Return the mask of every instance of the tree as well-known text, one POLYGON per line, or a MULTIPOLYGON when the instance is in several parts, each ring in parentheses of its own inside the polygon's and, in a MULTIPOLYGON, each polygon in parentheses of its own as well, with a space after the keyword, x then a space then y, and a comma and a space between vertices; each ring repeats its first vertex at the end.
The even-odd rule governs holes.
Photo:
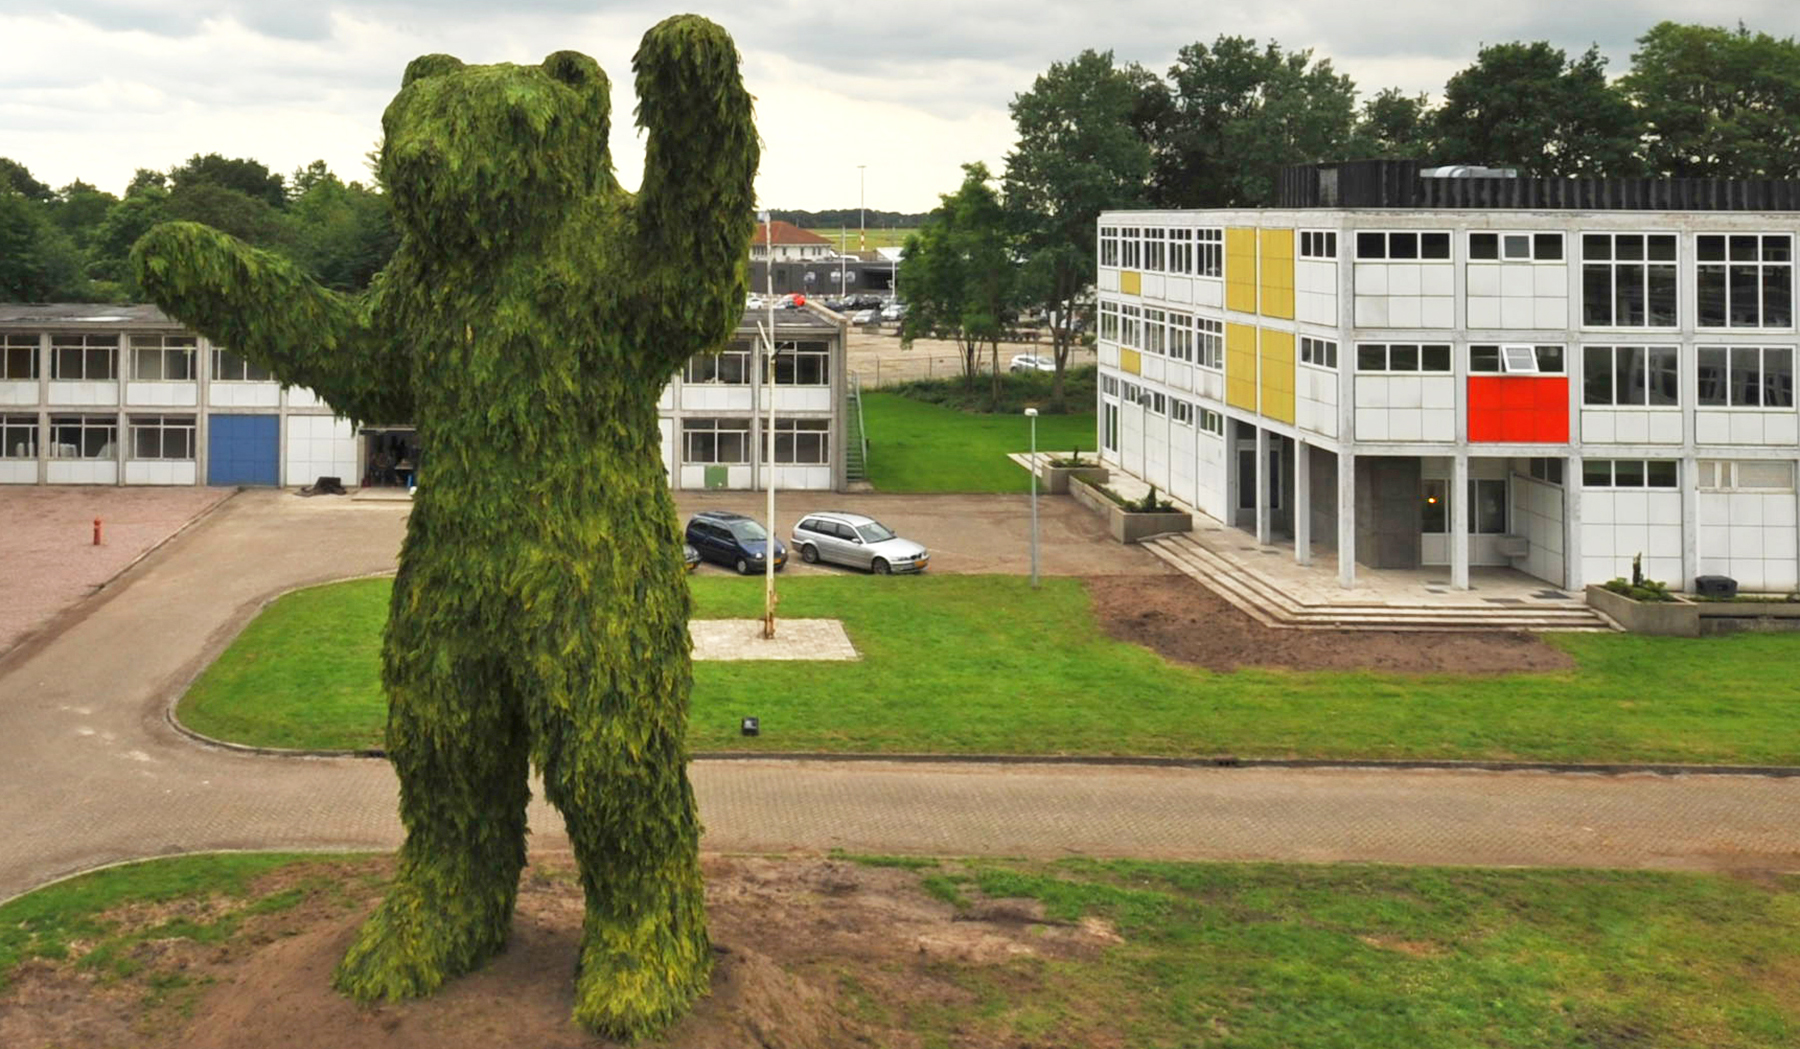
POLYGON ((901 334, 904 346, 922 335, 953 340, 959 345, 966 385, 973 391, 982 344, 991 346, 993 366, 991 400, 996 409, 1001 399, 998 345, 1001 335, 1017 313, 1018 263, 1001 200, 984 163, 964 164, 965 179, 956 193, 941 196, 941 205, 932 211, 919 231, 908 238, 902 256, 899 278, 908 295, 909 309, 902 323, 901 334))
POLYGON ((161 178, 153 180, 134 180, 125 197, 110 208, 92 235, 89 246, 88 272, 95 279, 115 283, 125 298, 135 300, 144 297, 129 261, 131 247, 153 227, 169 219, 168 194, 161 178))
POLYGON ((287 213, 292 241, 289 253, 319 282, 338 291, 363 289, 390 258, 398 242, 386 196, 355 182, 345 185, 319 161, 296 173, 292 185, 306 187, 291 203, 287 213))
POLYGON ((1387 88, 1363 104, 1347 153, 1350 157, 1360 159, 1384 158, 1429 161, 1438 154, 1434 135, 1434 116, 1427 94, 1408 95, 1396 88, 1387 88))
POLYGON ((1674 177, 1800 178, 1800 45, 1792 38, 1779 39, 1738 26, 1736 30, 1662 22, 1640 37, 1630 70, 1619 85, 1641 114, 1647 131, 1643 154, 1651 172, 1674 177))
POLYGON ((1049 313, 1055 364, 1053 400, 1062 403, 1065 369, 1079 324, 1078 307, 1094 284, 1096 268, 1096 221, 1103 210, 1133 206, 1143 201, 1151 163, 1150 150, 1134 129, 1131 119, 1152 76, 1137 66, 1117 68, 1111 52, 1084 51, 1068 63, 1053 63, 1028 92, 1015 96, 1010 108, 1020 138, 1007 159, 1003 196, 1027 264, 1021 274, 1023 296, 1049 313))
POLYGON ((82 272, 80 255, 67 235, 52 223, 43 204, 15 190, 0 190, 0 299, 19 302, 84 301, 90 291, 82 272))
POLYGON ((1594 47, 1572 61, 1562 50, 1541 42, 1497 44, 1481 49, 1475 64, 1453 76, 1446 85, 1444 101, 1436 116, 1440 155, 1445 162, 1513 165, 1534 176, 1620 176, 1638 173, 1637 151, 1641 125, 1625 95, 1605 80, 1605 60, 1594 47))
POLYGON ((53 199, 51 187, 35 179, 24 165, 5 157, 0 157, 0 194, 9 190, 19 194, 28 200, 40 203, 48 203, 53 199))
POLYGON ((277 209, 285 207, 287 199, 282 177, 269 171, 266 166, 255 160, 246 158, 230 159, 215 152, 203 156, 198 154, 170 171, 169 178, 172 190, 177 193, 205 184, 235 191, 277 209))
POLYGON ((58 227, 68 234, 79 249, 87 250, 97 230, 110 208, 118 202, 118 198, 78 179, 57 191, 51 204, 50 215, 58 227))
POLYGON ((1157 206, 1191 208, 1264 205, 1273 201, 1276 177, 1282 167, 1345 158, 1355 120, 1355 86, 1350 77, 1336 74, 1328 58, 1313 62, 1311 50, 1287 53, 1274 41, 1261 48, 1251 39, 1221 35, 1210 48, 1198 42, 1182 48, 1168 76, 1172 86, 1159 97, 1147 97, 1144 120, 1156 154, 1152 201, 1157 206))
POLYGON ((592 58, 565 50, 536 65, 467 66, 446 54, 414 59, 385 115, 381 175, 401 234, 395 257, 364 294, 329 291, 288 260, 195 222, 165 223, 132 251, 139 280, 170 315, 359 420, 414 420, 428 454, 399 562, 382 652, 388 751, 398 777, 405 839, 389 893, 363 926, 334 974, 336 987, 362 1001, 426 995, 504 948, 525 857, 530 768, 540 769, 546 797, 563 813, 587 903, 574 989, 574 1020, 607 1036, 630 1041, 665 1029, 708 989, 713 955, 705 924, 698 816, 686 768, 685 733, 692 680, 687 623, 690 607, 673 504, 657 447, 656 399, 691 356, 723 347, 742 315, 759 145, 734 43, 716 24, 680 15, 651 28, 635 56, 638 125, 648 131, 641 191, 634 196, 617 185, 607 144, 609 80, 592 58))

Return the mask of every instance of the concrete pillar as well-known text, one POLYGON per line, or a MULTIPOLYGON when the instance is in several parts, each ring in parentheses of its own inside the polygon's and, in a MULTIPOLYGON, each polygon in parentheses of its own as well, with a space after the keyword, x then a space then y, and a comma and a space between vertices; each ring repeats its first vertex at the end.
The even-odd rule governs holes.
POLYGON ((1337 496, 1338 566, 1339 585, 1345 589, 1352 589, 1355 584, 1356 525, 1355 456, 1346 449, 1339 452, 1337 467, 1338 498, 1337 496))
POLYGON ((1581 591, 1583 584, 1582 551, 1581 547, 1582 529, 1581 525, 1582 505, 1582 461, 1579 456, 1571 455, 1564 459, 1564 484, 1563 489, 1564 507, 1564 588, 1573 591, 1581 591))
POLYGON ((1295 561, 1302 566, 1312 564, 1311 550, 1310 507, 1310 446, 1303 440, 1296 438, 1294 443, 1295 455, 1294 475, 1295 479, 1294 520, 1295 561))
POLYGON ((1265 546, 1271 542, 1271 515, 1269 503, 1270 479, 1267 475, 1269 460, 1269 442, 1267 429, 1258 425, 1255 437, 1255 460, 1253 473, 1255 489, 1255 531, 1257 543, 1265 546))
POLYGON ((1675 588, 1685 592, 1693 592, 1695 578, 1700 574, 1699 550, 1701 525, 1699 512, 1698 461, 1694 455, 1687 455, 1680 460, 1678 481, 1680 485, 1681 501, 1683 578, 1675 588))
POLYGON ((1474 509, 1470 502, 1469 466, 1467 452, 1459 449, 1454 456, 1449 501, 1451 514, 1450 553, 1452 587, 1459 590, 1469 590, 1469 525, 1474 509))

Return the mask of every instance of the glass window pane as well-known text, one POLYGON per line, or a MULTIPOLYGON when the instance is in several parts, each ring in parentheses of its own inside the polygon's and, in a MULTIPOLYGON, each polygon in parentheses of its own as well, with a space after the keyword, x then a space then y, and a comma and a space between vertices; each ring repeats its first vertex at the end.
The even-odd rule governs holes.
POLYGON ((1618 264, 1614 266, 1615 326, 1644 326, 1646 322, 1646 304, 1644 294, 1644 267, 1639 264, 1618 264))
POLYGON ((1419 257, 1418 234, 1407 232, 1397 232, 1389 234, 1388 252, 1391 259, 1413 259, 1419 257))
POLYGON ((1673 460, 1651 460, 1646 463, 1646 483, 1648 487, 1663 488, 1676 488, 1678 483, 1678 463, 1673 460))
POLYGON ((1607 487, 1611 485, 1611 475, 1612 461, 1601 459, 1584 459, 1582 467, 1583 473, 1583 486, 1588 487, 1607 487))
POLYGON ((1725 348, 1703 347, 1697 350, 1697 380, 1696 403, 1703 406, 1724 406, 1727 402, 1727 361, 1725 348))
POLYGON ((1653 261, 1675 261, 1677 257, 1676 242, 1676 237, 1671 234, 1652 235, 1648 239, 1648 258, 1653 261))
POLYGON ((1541 261, 1552 260, 1560 260, 1564 257, 1563 252, 1563 236, 1559 233, 1543 233, 1534 235, 1533 253, 1536 259, 1541 261))
POLYGON ((1648 350, 1648 406, 1674 406, 1679 404, 1679 353, 1676 347, 1657 347, 1648 350))
POLYGON ((1615 373, 1614 386, 1614 404, 1638 406, 1646 403, 1646 381, 1644 349, 1640 347, 1615 347, 1614 352, 1615 373))
POLYGON ((1596 261, 1603 261, 1612 259, 1611 246, 1611 239, 1609 235, 1588 234, 1583 236, 1583 256, 1585 260, 1596 261))
POLYGON ((1784 328, 1793 326, 1792 298, 1792 267, 1785 265, 1766 265, 1762 271, 1762 327, 1784 328))
POLYGON ((1450 245, 1450 234, 1442 232, 1420 234, 1420 257, 1427 259, 1447 259, 1451 258, 1450 245))
POLYGON ((1564 373, 1564 348, 1559 345, 1540 345, 1535 347, 1538 369, 1540 373, 1559 374, 1564 373))
POLYGON ((1584 404, 1607 406, 1613 404, 1613 348, 1588 346, 1584 351, 1584 404))
POLYGON ((1417 371, 1419 367, 1419 348, 1415 345, 1389 345, 1389 371, 1417 371))
POLYGON ((1729 267, 1728 284, 1729 318, 1733 327, 1760 327, 1760 268, 1752 265, 1734 265, 1729 267))
POLYGON ((1729 239, 1729 258, 1734 261, 1756 261, 1758 257, 1759 237, 1752 235, 1731 235, 1729 239))
POLYGON ((1470 372, 1500 372, 1500 353, 1498 345, 1471 345, 1470 350, 1470 372))
POLYGON ((1498 235, 1493 233, 1474 233, 1470 235, 1469 250, 1471 259, 1482 260, 1493 260, 1499 258, 1498 247, 1498 235))
POLYGON ((1709 266, 1703 265, 1696 268, 1697 284, 1697 324, 1702 327, 1724 327, 1726 322, 1726 268, 1722 266, 1709 266))
POLYGON ((1793 350, 1789 348, 1770 348, 1763 351, 1762 405, 1767 408, 1790 408, 1794 407, 1793 392, 1793 350))
POLYGON ((1614 465, 1614 474, 1613 483, 1615 487, 1642 487, 1644 480, 1644 462, 1640 460, 1615 460, 1614 465))
POLYGON ((1753 347, 1733 347, 1730 351, 1731 381, 1731 406, 1757 406, 1761 405, 1760 351, 1753 347))
POLYGON ((1423 345, 1420 349, 1420 370, 1435 372, 1449 372, 1451 368, 1451 360, 1450 347, 1446 344, 1423 345))
POLYGON ((1725 237, 1721 235, 1701 235, 1696 238, 1696 252, 1697 260, 1702 262, 1725 261, 1725 237))
POLYGON ((1381 259, 1386 258, 1386 235, 1382 233, 1362 232, 1357 234, 1357 253, 1359 259, 1381 259))
POLYGON ((1614 259, 1635 261, 1644 259, 1644 236, 1632 234, 1614 236, 1614 259))
POLYGON ((1358 369, 1364 371, 1381 371, 1386 370, 1386 347, 1382 345, 1359 345, 1358 350, 1358 369))
POLYGON ((1613 325, 1612 286, 1612 274, 1610 265, 1583 265, 1583 323, 1590 326, 1609 327, 1613 325))
POLYGON ((1507 259, 1527 259, 1531 258, 1530 240, 1529 236, 1522 234, 1509 234, 1504 239, 1504 254, 1507 259))
POLYGON ((1473 519, 1469 523, 1470 530, 1476 534, 1505 534, 1507 513, 1506 486, 1505 480, 1485 479, 1472 479, 1469 483, 1473 519))
POLYGON ((1677 309, 1678 295, 1676 269, 1671 266, 1649 266, 1648 271, 1648 324, 1657 327, 1672 327, 1676 325, 1678 314, 1677 309))
POLYGON ((1446 495, 1449 483, 1440 479, 1429 479, 1422 482, 1421 531, 1426 534, 1442 534, 1448 531, 1448 508, 1446 495))

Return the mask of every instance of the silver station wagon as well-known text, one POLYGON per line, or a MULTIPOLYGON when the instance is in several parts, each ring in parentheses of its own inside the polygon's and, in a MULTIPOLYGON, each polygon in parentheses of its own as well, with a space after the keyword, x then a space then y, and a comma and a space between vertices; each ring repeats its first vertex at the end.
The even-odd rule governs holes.
POLYGON ((928 566, 929 552, 922 545, 899 537, 889 528, 868 516, 840 511, 821 511, 804 516, 792 531, 791 544, 807 563, 830 562, 869 570, 877 574, 921 572, 928 566))

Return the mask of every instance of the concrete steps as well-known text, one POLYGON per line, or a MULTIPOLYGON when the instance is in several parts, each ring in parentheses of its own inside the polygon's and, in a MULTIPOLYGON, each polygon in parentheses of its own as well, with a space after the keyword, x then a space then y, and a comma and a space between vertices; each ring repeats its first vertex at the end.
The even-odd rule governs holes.
POLYGON ((1503 606, 1461 605, 1396 605, 1377 602, 1310 604, 1296 599, 1236 559, 1211 549, 1188 534, 1174 534, 1146 540, 1142 545, 1153 554, 1199 582, 1262 625, 1282 629, 1485 632, 1490 631, 1608 631, 1618 629, 1595 610, 1581 605, 1503 606))

